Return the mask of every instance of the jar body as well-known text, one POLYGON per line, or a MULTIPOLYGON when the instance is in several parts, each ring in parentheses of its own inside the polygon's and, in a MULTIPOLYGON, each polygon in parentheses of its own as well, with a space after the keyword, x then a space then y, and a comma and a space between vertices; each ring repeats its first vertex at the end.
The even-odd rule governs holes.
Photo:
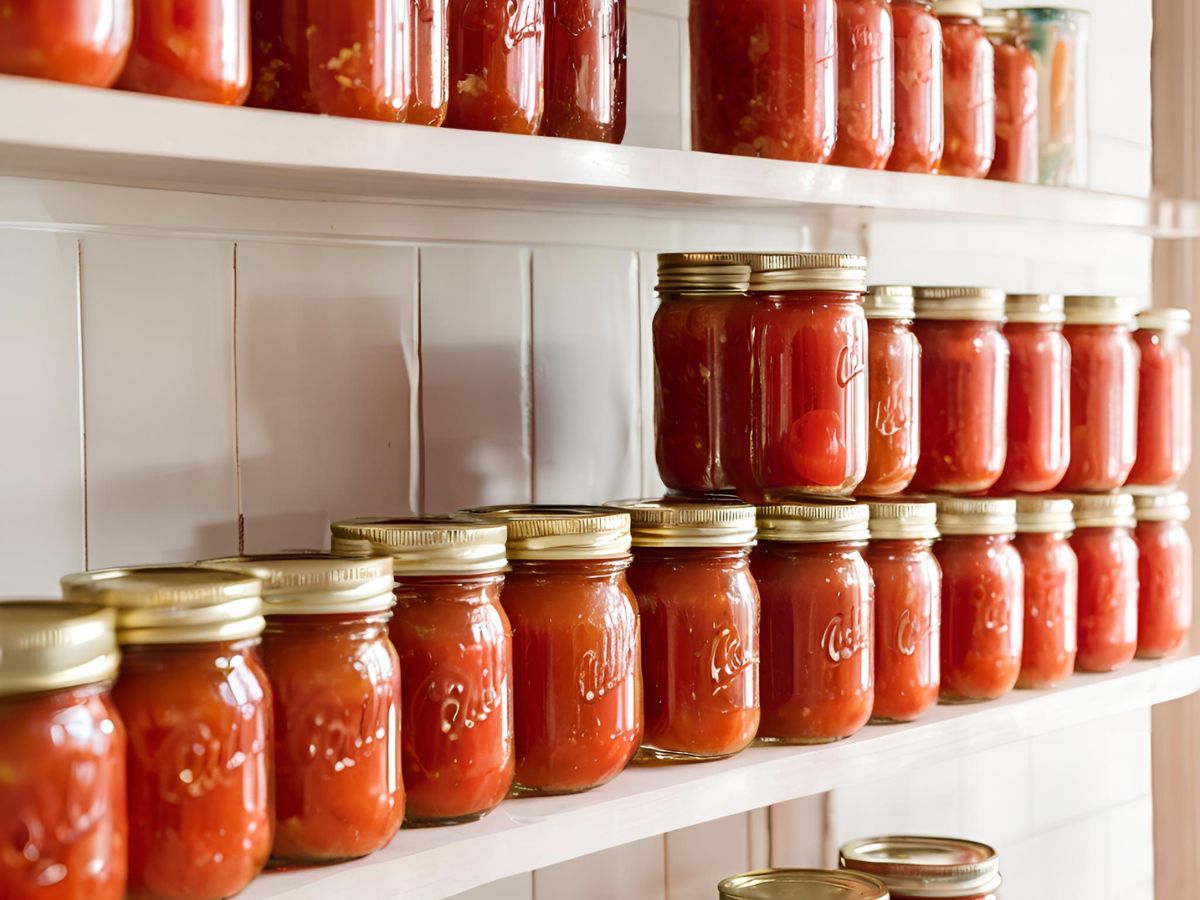
POLYGON ((817 163, 829 161, 835 144, 837 107, 837 37, 835 0, 812 0, 800 4, 792 0, 765 0, 751 4, 740 0, 691 0, 689 22, 691 46, 693 150, 817 163))
POLYGON ((278 0, 270 3, 256 2, 251 11, 251 59, 252 85, 246 104, 252 107, 309 112, 317 112, 308 82, 309 64, 307 26, 302 0, 278 0))
POLYGON ((674 548, 637 548, 627 580, 637 597, 641 626, 641 653, 644 688, 645 731, 642 744, 646 756, 670 761, 728 757, 746 748, 759 728, 759 593, 749 569, 748 549, 674 548))
POLYGON ((109 87, 117 80, 128 53, 132 35, 132 0, 65 0, 50 4, 42 0, 10 0, 4 8, 4 24, 0 31, 0 73, 66 82, 98 87, 109 87))
POLYGON ((390 635, 401 662, 403 781, 406 793, 406 824, 432 825, 474 821, 492 810, 508 794, 514 774, 512 629, 499 601, 503 575, 487 575, 467 577, 398 577, 390 635))
POLYGON ((883 169, 891 154, 894 141, 894 45, 891 0, 837 0, 838 57, 838 91, 837 139, 830 163, 869 169, 883 169))
POLYGON ((1003 328, 1010 350, 1010 369, 1007 408, 1007 450, 1004 472, 995 487, 997 492, 1037 493, 1054 490, 1066 472, 1070 458, 1070 400, 1071 356, 1070 349, 1060 327, 1052 324, 1010 323, 1003 328))
POLYGON ((1015 40, 994 43, 996 109, 995 116, 995 155, 988 177, 997 180, 1022 183, 1037 183, 1039 178, 1038 154, 1039 150, 1038 119, 1038 71, 1035 56, 1023 43, 1015 40))
POLYGON ((1138 547, 1127 527, 1090 527, 1077 530, 1071 538, 1071 545, 1079 560, 1078 599, 1078 647, 1076 667, 1080 671, 1107 672, 1121 668, 1134 658, 1138 641, 1138 547))
POLYGON ((1023 650, 1018 687, 1042 690, 1055 686, 1071 675, 1075 668, 1077 617, 1078 563, 1065 533, 1021 533, 1014 540, 1024 566, 1024 594, 1025 606, 1023 650))
POLYGON ((448 56, 448 0, 409 0, 411 7, 412 87, 406 123, 437 127, 443 123, 447 115, 450 90, 448 56))
POLYGON ((860 730, 870 718, 874 697, 872 642, 873 621, 871 572, 860 551, 861 544, 763 542, 753 550, 751 568, 760 590, 762 606, 762 714, 758 737, 765 742, 804 744, 824 743, 846 738, 860 730))
POLYGON ((1159 658, 1171 655, 1183 646, 1191 627, 1193 587, 1192 574, 1192 544, 1186 527, 1180 521, 1140 522, 1135 529, 1135 538, 1138 548, 1138 657, 1159 658))
POLYGON ((912 486, 917 489, 963 494, 991 489, 1003 472, 1007 451, 1008 345, 996 322, 918 320, 914 327, 921 346, 921 453, 912 486))
POLYGON ((250 93, 250 31, 249 0, 197 0, 193 3, 134 0, 134 24, 131 52, 117 86, 123 89, 228 105, 242 105, 250 93))
POLYGON ((945 702, 968 702, 995 699, 1009 692, 1017 682, 1023 651, 1024 575, 1021 557, 1013 545, 1011 536, 973 536, 944 536, 935 547, 935 554, 942 569, 941 700, 945 702))
POLYGON ((942 174, 981 178, 988 174, 995 152, 996 100, 994 78, 994 51, 978 20, 960 17, 941 17, 944 47, 944 98, 945 146, 940 168, 942 174))
POLYGON ((1128 480, 1132 484, 1166 486, 1178 482, 1187 471, 1191 460, 1191 353, 1177 334, 1139 329, 1133 336, 1140 351, 1137 415, 1137 440, 1136 459, 1128 480))
POLYGON ((404 811, 400 733, 400 673, 398 656, 387 636, 387 614, 287 616, 269 618, 263 641, 263 661, 273 689, 276 834, 272 858, 290 862, 322 862, 360 857, 386 846, 400 826, 404 811))
POLYGON ((940 681, 941 570, 931 550, 931 542, 924 540, 873 540, 864 553, 874 581, 874 643, 875 689, 872 722, 906 722, 915 720, 937 703, 940 681))
POLYGON ((0 822, 4 822, 4 841, 0 848, 0 895, 7 900, 120 900, 125 896, 128 829, 126 811, 126 732, 105 685, 89 685, 50 692, 0 698, 0 772, 0 822))
POLYGON ((271 688, 259 660, 258 639, 245 641, 181 645, 143 645, 123 648, 122 669, 112 695, 128 730, 128 809, 130 821, 128 897, 132 900, 217 900, 236 894, 258 874, 270 854, 273 837, 271 762, 273 733, 271 688))
POLYGON ((627 59, 626 2, 622 0, 546 0, 545 107, 540 129, 542 135, 620 144, 626 128, 627 59))
POLYGON ((465 129, 524 134, 536 134, 543 116, 544 72, 543 46, 545 33, 544 0, 449 0, 449 68, 451 89, 446 126, 465 129))
POLYGON ((1065 491, 1100 492, 1113 490, 1125 484, 1136 460, 1137 445, 1138 353, 1129 331, 1121 326, 1099 325, 1068 325, 1063 328, 1071 349, 1071 378, 1070 401, 1071 445, 1069 466, 1058 487, 1065 491))
POLYGON ((580 792, 602 785, 621 772, 639 749, 643 732, 642 682, 637 601, 625 578, 628 560, 513 561, 501 599, 513 626, 514 652, 516 755, 516 789, 528 793, 559 794, 580 792))
POLYGON ((940 164, 944 142, 944 112, 942 28, 928 0, 893 0, 895 78, 894 82, 895 128, 894 146, 887 164, 888 170, 928 174, 936 172, 940 164))
POLYGON ((860 493, 875 496, 882 496, 900 493, 908 486, 916 472, 919 454, 919 413, 921 401, 921 349, 909 320, 868 319, 868 412, 869 416, 867 466, 865 476, 858 487, 860 493))
POLYGON ((1021 10, 1022 20, 1029 26, 1031 37, 1030 44, 1037 58, 1039 70, 1039 87, 1040 179, 1043 184, 1082 187, 1088 186, 1089 142, 1089 84, 1087 51, 1089 18, 1087 12, 1051 7, 1021 10))

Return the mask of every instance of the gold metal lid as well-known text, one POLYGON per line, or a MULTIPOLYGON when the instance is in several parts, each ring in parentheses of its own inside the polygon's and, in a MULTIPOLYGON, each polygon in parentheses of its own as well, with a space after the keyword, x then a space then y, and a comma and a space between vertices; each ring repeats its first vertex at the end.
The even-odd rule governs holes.
POLYGON ((1047 534, 1072 532, 1075 527, 1073 515, 1074 504, 1069 498, 1060 496, 1027 494, 1015 496, 1017 533, 1047 534))
POLYGON ((886 886, 877 878, 860 872, 815 869, 762 869, 725 879, 718 884, 718 893, 720 900, 886 900, 889 896, 886 886))
POLYGON ((1061 324, 1065 321, 1064 300, 1063 295, 1047 294, 1008 294, 1005 303, 1005 314, 1007 323, 1061 324))
POLYGON ((873 875, 886 884, 888 888, 906 896, 926 898, 958 898, 996 892, 1002 883, 998 854, 992 847, 978 842, 954 838, 911 836, 890 836, 857 840, 844 845, 840 852, 840 863, 844 868, 873 875))
POLYGON ((1019 36, 1023 30, 1023 25, 1019 10, 1013 9, 994 9, 985 11, 983 15, 978 19, 989 37, 1007 40, 1019 36))
POLYGON ((869 509, 866 504, 846 503, 837 504, 805 503, 793 503, 759 507, 758 512, 758 537, 763 541, 796 542, 858 542, 870 540, 869 509))
POLYGON ((1175 490, 1159 493, 1134 493, 1135 517, 1138 522, 1187 521, 1190 517, 1189 497, 1186 492, 1175 490))
POLYGON ((628 556, 632 545, 630 514, 609 508, 585 506, 557 506, 520 505, 488 507, 470 510, 470 514, 505 523, 507 530, 507 550, 509 558, 515 560, 588 560, 622 558, 628 556))
POLYGON ((991 536, 1016 534, 1016 503, 1013 499, 1003 498, 947 496, 938 495, 935 499, 938 511, 937 527, 943 536, 991 536))
POLYGON ((120 658, 115 637, 115 616, 112 610, 88 604, 69 603, 57 600, 0 600, 0 697, 58 690, 107 681, 116 675, 120 658))
POLYGON ((1137 303, 1130 298, 1110 296, 1072 295, 1064 297, 1065 320, 1068 325, 1109 325, 1134 327, 1137 303))
POLYGON ((89 602, 112 608, 116 613, 117 640, 121 645, 225 642, 257 637, 263 630, 261 580, 237 573, 194 566, 144 566, 87 571, 64 577, 61 581, 64 597, 69 601, 89 602))
POLYGON ((656 290, 659 294, 714 295, 743 294, 749 289, 750 267, 744 261, 741 254, 721 252, 691 252, 687 253, 666 253, 658 255, 658 283, 656 290))
POLYGON ((627 512, 631 518, 633 547, 746 547, 754 543, 757 532, 756 508, 735 499, 700 498, 694 500, 683 498, 668 497, 661 499, 615 501, 605 505, 627 512))
POLYGON ((1174 334, 1188 334, 1191 329, 1191 313, 1188 309, 1173 307, 1167 308, 1152 308, 1144 310, 1137 316, 1136 323, 1139 330, 1162 332, 1174 334))
POLYGON ((749 289, 751 293, 769 293, 795 291, 820 291, 862 293, 866 290, 866 258, 858 255, 837 253, 786 253, 752 253, 740 254, 741 259, 750 266, 751 272, 749 289))
POLYGON ((271 616, 375 613, 388 610, 395 604, 392 556, 383 556, 361 559, 314 552, 256 555, 205 560, 199 564, 204 567, 239 572, 262 580, 264 615, 271 616))
POLYGON ((927 502, 892 501, 870 501, 868 505, 870 518, 869 523, 870 533, 872 540, 932 540, 938 538, 937 521, 937 508, 935 503, 927 502))
POLYGON ((1135 506, 1133 496, 1125 491, 1103 494, 1073 494, 1067 495, 1074 503, 1074 520, 1077 529, 1101 527, 1133 527, 1135 523, 1135 506))
POLYGON ((378 555, 391 556, 395 576, 480 575, 502 572, 507 564, 505 549, 506 531, 502 525, 473 516, 455 514, 451 515, 418 517, 367 517, 336 522, 331 525, 332 553, 338 556, 364 559, 378 555))
POLYGON ((984 7, 981 0, 935 0, 934 7, 935 13, 939 16, 954 17, 981 18, 984 14, 984 7))
POLYGON ((864 311, 868 319, 896 319, 900 320, 913 319, 915 315, 914 304, 914 294, 912 286, 890 285, 878 285, 868 287, 864 299, 864 311))
POLYGON ((977 287, 919 286, 914 288, 916 318, 928 320, 1002 322, 1005 318, 1005 293, 997 289, 977 287))

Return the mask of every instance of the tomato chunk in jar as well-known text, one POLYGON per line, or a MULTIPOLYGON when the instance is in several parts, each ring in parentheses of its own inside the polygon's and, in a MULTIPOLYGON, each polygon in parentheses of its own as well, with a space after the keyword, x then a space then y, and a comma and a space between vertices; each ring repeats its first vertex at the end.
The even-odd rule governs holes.
POLYGON ((937 0, 935 8, 940 20, 943 36, 945 145, 940 165, 941 174, 980 178, 987 176, 992 164, 996 143, 996 98, 994 76, 994 51, 979 20, 983 12, 982 4, 973 0, 937 0))
POLYGON ((837 139, 830 163, 868 169, 883 169, 891 155, 894 139, 894 54, 891 0, 837 0, 838 48, 838 88, 837 139))
POLYGON ((116 81, 126 60, 132 37, 132 0, 7 0, 0 10, 0 73, 108 88, 116 81))
POLYGON ((546 0, 545 108, 539 134, 619 144, 623 138, 626 125, 627 59, 626 0, 546 0))
POLYGON ((1134 534, 1138 549, 1138 656, 1144 658, 1160 658, 1172 655, 1183 647, 1190 631, 1193 614, 1193 556, 1192 543, 1185 523, 1190 517, 1188 497, 1184 492, 1173 491, 1166 493, 1135 495, 1137 525, 1134 534))
POLYGON ((1045 689, 1061 683, 1074 672, 1076 654, 1078 562, 1068 538, 1074 529, 1073 502, 1067 498, 1025 495, 1017 497, 1017 533, 1015 544, 1023 562, 1025 608, 1023 653, 1018 688, 1045 689))
POLYGON ((1131 485, 1168 486, 1177 483, 1186 473, 1191 461, 1192 392, 1191 387, 1191 354, 1183 338, 1190 330, 1190 312, 1183 309, 1154 309, 1140 314, 1134 338, 1140 352, 1137 416, 1137 440, 1136 459, 1128 478, 1131 485))
POLYGON ((895 74, 894 79, 895 127, 894 146, 887 164, 888 170, 929 174, 937 171, 942 157, 944 144, 944 113, 942 28, 933 12, 931 0, 893 0, 895 74))
POLYGON ((1135 507, 1130 494, 1072 494, 1076 529, 1070 543, 1078 558, 1078 634, 1077 671, 1108 672, 1120 669, 1135 657, 1138 641, 1139 565, 1138 545, 1133 537, 1135 507))
POLYGON ((523 134, 537 134, 543 114, 543 95, 545 84, 545 63, 543 52, 545 33, 545 0, 448 0, 449 68, 450 98, 445 125, 453 128, 523 134))
POLYGON ((921 348, 912 328, 914 312, 911 288, 899 286, 877 286, 868 289, 865 301, 868 337, 868 448, 866 473, 858 488, 859 495, 882 496, 900 493, 909 485, 915 475, 919 453, 919 420, 921 400, 921 348))

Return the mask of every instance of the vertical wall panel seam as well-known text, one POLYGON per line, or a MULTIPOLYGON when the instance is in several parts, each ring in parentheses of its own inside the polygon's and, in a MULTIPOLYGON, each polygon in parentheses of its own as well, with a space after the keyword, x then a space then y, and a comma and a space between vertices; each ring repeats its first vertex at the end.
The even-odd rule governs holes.
POLYGON ((418 245, 415 249, 415 264, 414 268, 415 288, 417 383, 415 392, 416 402, 415 422, 416 433, 410 443, 414 452, 413 461, 410 465, 417 477, 416 494, 417 505, 416 514, 427 515, 427 504, 426 483, 427 475, 425 445, 426 441, 424 359, 423 336, 423 311, 422 248, 418 245))
POLYGON ((535 251, 529 247, 528 252, 528 281, 526 293, 528 332, 526 341, 527 355, 526 370, 525 374, 528 394, 525 428, 529 457, 529 478, 530 500, 536 503, 538 499, 537 476, 537 446, 536 393, 537 389, 535 315, 536 292, 535 283, 535 251))
POLYGON ((646 497, 649 491, 646 475, 646 458, 647 446, 645 397, 647 374, 645 364, 645 319, 647 312, 647 299, 644 295, 642 273, 641 255, 637 250, 633 250, 633 284, 636 291, 637 303, 636 327, 638 359, 637 426, 638 444, 636 457, 639 477, 639 496, 646 497))
POLYGON ((238 554, 245 553, 245 520, 243 498, 243 487, 240 448, 240 416, 239 399, 240 389, 238 377, 238 318, 239 314, 238 299, 238 243, 235 239, 232 245, 232 371, 235 479, 235 492, 237 511, 238 554))
POLYGON ((82 494, 82 533, 83 565, 85 569, 89 568, 88 513, 88 478, 87 433, 85 358, 83 307, 83 268, 82 239, 76 237, 75 244, 76 266, 76 334, 78 375, 80 448, 82 494))

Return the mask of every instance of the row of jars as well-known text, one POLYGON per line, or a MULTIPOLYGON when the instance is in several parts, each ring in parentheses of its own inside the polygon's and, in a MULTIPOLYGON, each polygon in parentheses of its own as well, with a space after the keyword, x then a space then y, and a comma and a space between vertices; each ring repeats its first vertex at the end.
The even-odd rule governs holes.
POLYGON ((745 3, 738 0, 691 0, 693 147, 699 150, 876 169, 1070 185, 1086 184, 1087 144, 1086 13, 1054 7, 988 12, 978 0, 830 0, 745 3))
POLYGON ((820 743, 850 736, 868 722, 916 719, 935 703, 994 699, 1021 683, 1049 687, 1077 669, 1112 670, 1140 653, 1157 657, 1177 650, 1190 623, 1191 552, 1183 525, 1187 498, 1171 493, 1140 498, 1136 539, 1129 495, 1086 496, 1067 498, 938 498, 936 505, 917 501, 749 506, 731 499, 632 501, 587 508, 507 507, 426 519, 362 519, 333 524, 332 553, 212 559, 196 565, 99 570, 63 578, 64 601, 0 602, 0 731, 12 738, 0 743, 0 815, 21 825, 11 852, 0 853, 0 896, 32 900, 46 884, 59 885, 59 898, 215 900, 240 891, 269 860, 306 864, 361 856, 385 846, 399 826, 447 825, 478 819, 511 794, 577 793, 606 783, 637 756, 668 762, 726 758, 752 743, 820 743))
POLYGON ((142 0, 22 0, 6 3, 0 26, 0 72, 205 101, 427 125, 621 142, 626 122, 626 29, 624 0, 195 0, 189 3, 142 0))
POLYGON ((676 253, 660 255, 658 291, 662 299, 653 323, 656 386, 656 453, 661 479, 673 491, 693 493, 734 491, 750 503, 772 502, 801 495, 891 495, 905 491, 1033 493, 1057 489, 1076 492, 1110 491, 1131 484, 1166 486, 1179 482, 1191 458, 1191 360, 1184 340, 1191 314, 1181 309, 1151 309, 1138 316, 1133 302, 1116 296, 1006 295, 987 288, 867 286, 863 257, 826 253, 676 253))

